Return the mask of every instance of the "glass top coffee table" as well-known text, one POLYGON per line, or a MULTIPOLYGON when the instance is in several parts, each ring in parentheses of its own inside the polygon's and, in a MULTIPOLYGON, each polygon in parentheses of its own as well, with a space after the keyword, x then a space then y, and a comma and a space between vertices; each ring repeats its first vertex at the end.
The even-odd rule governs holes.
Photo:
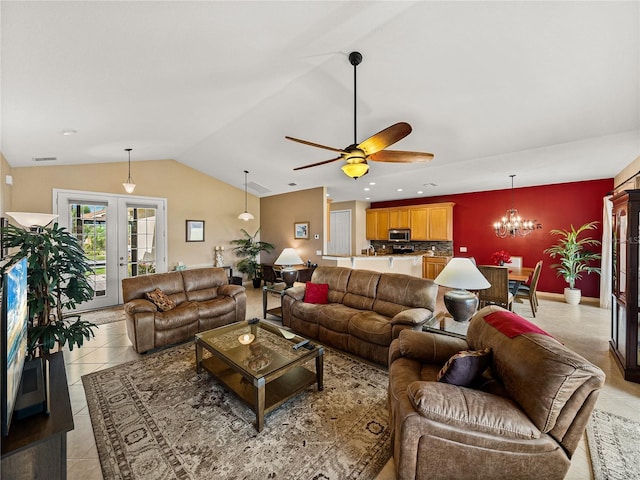
POLYGON ((316 382, 319 391, 323 389, 323 366, 324 350, 322 346, 310 344, 309 340, 271 324, 254 319, 217 328, 197 334, 195 342, 196 354, 196 368, 198 373, 205 369, 252 409, 256 415, 256 428, 259 432, 263 429, 265 415, 316 382), (308 369, 304 364, 315 358, 315 373, 308 369), (204 349, 212 354, 206 358, 202 357, 204 349))

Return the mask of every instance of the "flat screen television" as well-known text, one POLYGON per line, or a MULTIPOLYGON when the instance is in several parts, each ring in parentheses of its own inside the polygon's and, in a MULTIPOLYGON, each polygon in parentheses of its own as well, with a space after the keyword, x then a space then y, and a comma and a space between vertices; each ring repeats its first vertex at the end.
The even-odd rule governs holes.
POLYGON ((1 406, 2 435, 8 435, 9 428, 19 389, 27 351, 28 308, 27 303, 27 258, 22 258, 21 260, 7 268, 2 277, 2 283, 1 340, 0 345, 2 402, 1 406))

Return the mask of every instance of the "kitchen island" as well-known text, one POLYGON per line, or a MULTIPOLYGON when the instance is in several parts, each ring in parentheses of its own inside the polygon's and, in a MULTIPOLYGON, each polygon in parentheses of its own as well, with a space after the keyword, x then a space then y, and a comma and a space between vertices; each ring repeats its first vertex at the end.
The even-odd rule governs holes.
POLYGON ((386 255, 356 255, 350 256, 328 255, 322 257, 324 265, 344 267, 358 269, 363 269, 377 271, 383 273, 397 273, 410 275, 422 278, 422 259, 424 252, 415 252, 410 254, 386 255))

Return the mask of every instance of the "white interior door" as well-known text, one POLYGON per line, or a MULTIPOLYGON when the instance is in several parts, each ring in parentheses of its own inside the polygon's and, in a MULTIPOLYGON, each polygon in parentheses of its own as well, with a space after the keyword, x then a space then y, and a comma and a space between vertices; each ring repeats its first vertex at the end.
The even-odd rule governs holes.
POLYGON ((327 250, 329 254, 340 255, 351 255, 351 210, 339 210, 330 212, 330 240, 328 243, 327 250))
POLYGON ((166 244, 166 199, 61 190, 54 190, 54 211, 59 214, 58 222, 78 238, 93 268, 90 279, 94 289, 94 300, 81 304, 80 310, 106 307, 123 303, 121 285, 122 278, 167 271, 166 244))

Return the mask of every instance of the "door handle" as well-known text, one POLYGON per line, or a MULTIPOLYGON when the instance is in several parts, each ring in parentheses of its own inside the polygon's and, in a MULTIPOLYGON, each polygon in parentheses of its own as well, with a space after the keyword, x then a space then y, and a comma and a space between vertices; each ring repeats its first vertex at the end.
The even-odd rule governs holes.
POLYGON ((127 264, 125 263, 121 263, 118 265, 122 266, 126 266, 127 264))

